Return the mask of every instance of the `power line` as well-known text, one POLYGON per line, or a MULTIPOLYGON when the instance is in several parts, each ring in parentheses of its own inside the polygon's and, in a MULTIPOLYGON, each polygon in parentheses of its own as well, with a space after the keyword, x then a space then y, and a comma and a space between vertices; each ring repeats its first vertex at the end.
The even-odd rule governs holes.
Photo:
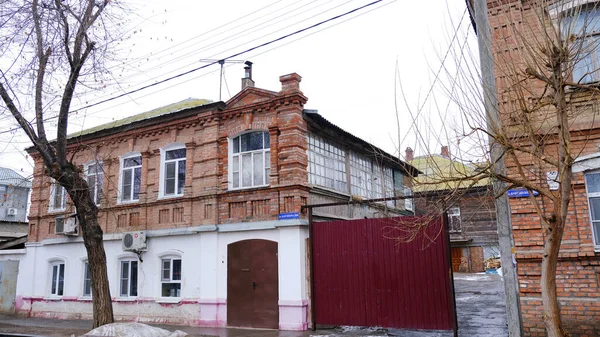
MULTIPOLYGON (((221 59, 223 60, 227 60, 247 53, 252 51, 272 44, 290 37, 304 32, 327 23, 343 17, 383 1, 384 0, 377 0, 362 6, 361 6, 339 15, 330 18, 288 34, 242 51, 221 59)), ((111 98, 105 99, 71 111, 71 113, 99 105, 122 97, 128 95, 144 90, 186 75, 208 67, 215 64, 219 64, 219 61, 214 61, 210 63, 178 74, 148 85, 118 95, 111 98)))
MULTIPOLYGON (((151 69, 160 68, 165 65, 173 64, 174 61, 186 59, 191 56, 195 56, 200 52, 205 51, 236 40, 241 38, 246 35, 260 31, 286 20, 281 18, 282 17, 298 9, 298 8, 283 14, 277 22, 259 29, 253 29, 267 22, 272 21, 274 18, 254 26, 250 28, 242 34, 235 34, 224 38, 217 42, 202 46, 201 48, 193 50, 177 57, 157 64, 153 64, 154 59, 144 64, 144 67, 151 69)), ((206 58, 217 58, 222 53, 238 48, 276 33, 277 32, 272 32, 242 43, 215 54, 211 55, 206 58)), ((119 83, 124 83, 123 81, 135 78, 139 76, 139 74, 130 74, 119 78, 119 83)), ((165 76, 170 73, 184 69, 190 65, 186 65, 170 70, 162 75, 165 76)), ((314 15, 310 17, 289 25, 283 28, 288 28, 318 16, 314 15)), ((348 1, 318 14, 320 15, 346 4, 350 1, 348 1)), ((128 66, 133 67, 132 63, 139 62, 139 59, 134 62, 123 63, 122 66, 128 66)), ((113 95, 113 93, 109 93, 103 97, 109 97, 113 95)), ((213 38, 209 37, 200 41, 207 41, 213 38)), ((316 7, 308 9, 313 11, 316 7)), ((181 52, 189 47, 184 47, 181 52)), ((323 6, 320 3, 317 7, 323 6)), ((145 70, 139 69, 142 73, 145 70)), ((132 83, 141 81, 131 81, 132 83)), ((220 33, 215 36, 221 35, 220 33)))
MULTIPOLYGON (((336 20, 374 5, 383 1, 384 0, 377 0, 327 19, 293 32, 279 37, 237 53, 231 55, 223 58, 221 60, 231 59, 277 42, 302 33, 325 24, 336 20)), ((151 84, 146 85, 136 89, 99 101, 71 111, 68 113, 72 113, 86 109, 124 97, 132 94, 167 82, 206 68, 219 63, 219 61, 215 61, 205 65, 194 68, 151 84)), ((12 132, 20 129, 19 127, 5 131, 1 131, 0 134, 12 132)), ((53 116, 43 120, 46 121, 57 118, 57 116, 53 116)))

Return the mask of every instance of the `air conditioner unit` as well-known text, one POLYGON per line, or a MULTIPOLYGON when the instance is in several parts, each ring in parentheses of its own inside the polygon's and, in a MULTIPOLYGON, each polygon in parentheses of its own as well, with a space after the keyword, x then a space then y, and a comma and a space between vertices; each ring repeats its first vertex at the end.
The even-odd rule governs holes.
POLYGON ((18 214, 18 210, 15 208, 8 208, 7 213, 8 216, 16 216, 18 214))
POLYGON ((66 218, 64 223, 63 232, 62 234, 65 235, 74 236, 78 235, 78 227, 79 223, 78 222, 78 218, 75 216, 71 216, 67 218, 66 218))
POLYGON ((125 251, 133 251, 146 250, 147 246, 146 239, 146 235, 144 231, 137 231, 133 232, 125 233, 122 239, 122 249, 125 251))

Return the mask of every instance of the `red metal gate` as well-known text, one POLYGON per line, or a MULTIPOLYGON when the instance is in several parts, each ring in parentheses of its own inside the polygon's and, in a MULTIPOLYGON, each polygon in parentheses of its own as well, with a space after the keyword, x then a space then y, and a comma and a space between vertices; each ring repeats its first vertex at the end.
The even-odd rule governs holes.
POLYGON ((326 222, 314 222, 312 232, 313 238, 314 316, 317 324, 390 327, 408 329, 454 330, 455 325, 454 302, 449 255, 449 246, 442 219, 415 217, 401 217, 399 218, 368 219, 326 222))

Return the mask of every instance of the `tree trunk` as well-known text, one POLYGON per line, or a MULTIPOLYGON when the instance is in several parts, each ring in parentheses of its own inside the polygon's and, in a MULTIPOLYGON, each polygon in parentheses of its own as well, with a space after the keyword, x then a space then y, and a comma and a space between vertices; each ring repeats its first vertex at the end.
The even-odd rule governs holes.
POLYGON ((563 225, 558 226, 554 226, 552 230, 547 229, 542 260, 541 285, 541 291, 543 307, 543 319, 548 337, 564 337, 565 335, 562 325, 556 290, 556 271, 560 245, 563 233, 563 225))
POLYGON ((67 167, 60 170, 54 170, 52 175, 68 192, 77 210, 77 215, 82 232, 82 234, 88 257, 88 263, 90 271, 93 309, 93 328, 114 322, 112 303, 107 273, 106 260, 106 256, 103 243, 103 232, 98 222, 98 209, 92 197, 89 192, 89 187, 86 180, 82 177, 81 173, 71 164, 67 164, 67 167))

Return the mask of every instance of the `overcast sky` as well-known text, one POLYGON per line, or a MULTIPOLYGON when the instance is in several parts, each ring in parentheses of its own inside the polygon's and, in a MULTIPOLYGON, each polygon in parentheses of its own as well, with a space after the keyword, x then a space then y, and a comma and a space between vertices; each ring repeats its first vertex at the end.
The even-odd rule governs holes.
MULTIPOLYGON (((422 153, 411 134, 409 108, 413 108, 425 97, 435 72, 452 38, 454 27, 461 23, 461 40, 471 27, 464 0, 384 1, 378 3, 270 45, 232 58, 239 61, 249 60, 253 62, 253 77, 257 87, 280 91, 279 75, 295 72, 302 76, 301 89, 309 99, 305 108, 316 109, 331 122, 393 154, 409 146, 422 153), (399 114, 401 140, 398 140, 396 106, 399 114), (404 93, 400 94, 400 80, 404 93)), ((126 0, 134 10, 127 25, 129 38, 116 47, 119 64, 111 66, 113 80, 103 81, 102 88, 73 103, 73 110, 118 95, 207 64, 201 61, 222 59, 368 4, 373 1, 309 0, 231 0, 209 1, 179 0, 126 0)), ((192 97, 219 101, 219 66, 213 65, 184 76, 121 98, 79 111, 71 120, 69 131, 73 132, 192 97)), ((26 160, 24 149, 28 144, 24 136, 4 134, 0 138, 0 165, 30 174, 33 165, 26 160)), ((225 101, 240 91, 243 63, 227 63, 221 99, 225 101)), ((0 125, 1 131, 13 125, 0 125)))

